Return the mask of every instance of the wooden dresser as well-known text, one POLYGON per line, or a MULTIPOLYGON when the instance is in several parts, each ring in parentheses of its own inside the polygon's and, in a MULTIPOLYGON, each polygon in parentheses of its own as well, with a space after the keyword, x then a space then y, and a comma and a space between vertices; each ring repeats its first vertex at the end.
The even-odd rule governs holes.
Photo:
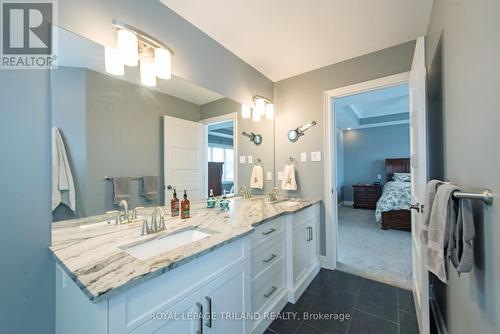
POLYGON ((353 208, 357 208, 376 209, 376 204, 381 195, 381 186, 377 185, 355 184, 353 187, 353 195, 354 199, 353 208))

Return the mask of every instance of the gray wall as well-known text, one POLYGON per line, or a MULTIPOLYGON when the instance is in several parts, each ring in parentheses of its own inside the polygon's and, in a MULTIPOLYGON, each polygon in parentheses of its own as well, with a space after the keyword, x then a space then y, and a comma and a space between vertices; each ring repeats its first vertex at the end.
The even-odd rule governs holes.
POLYGON ((381 185, 385 184, 385 159, 390 158, 410 158, 409 129, 409 124, 396 125, 359 129, 348 131, 344 131, 343 149, 344 155, 344 179, 343 196, 345 201, 353 201, 353 194, 352 185, 358 183, 372 183, 373 181, 381 181, 381 185), (378 180, 377 177, 380 173, 382 179, 378 180))
POLYGON ((427 52, 427 64, 430 65, 435 54, 441 37, 442 41, 444 122, 441 130, 444 138, 444 177, 461 186, 471 189, 491 188, 495 194, 495 203, 489 208, 476 202, 475 213, 476 238, 474 245, 475 255, 473 272, 459 276, 451 269, 449 284, 444 287, 447 297, 444 307, 449 333, 457 334, 466 333, 500 333, 500 289, 498 285, 500 274, 500 249, 498 243, 500 232, 500 213, 497 193, 500 189, 500 178, 498 174, 500 167, 500 157, 499 153, 500 101, 498 95, 500 84, 500 45, 497 40, 500 35, 500 2, 495 0, 479 0, 475 1, 459 0, 435 0, 426 42, 427 52))
POLYGON ((0 331, 4 333, 54 333, 54 274, 55 268, 48 248, 50 244, 51 199, 50 176, 50 108, 49 75, 48 71, 28 70, 0 70, 0 99, 1 103, 0 120, 0 151, 2 155, 0 162, 0 183, 3 187, 0 197, 1 226, 0 241, 0 265, 2 269, 0 291, 0 331))
POLYGON ((153 36, 171 47, 175 54, 172 67, 174 75, 192 82, 240 102, 250 104, 254 95, 262 95, 272 99, 273 89, 273 82, 201 31, 157 0, 59 0, 59 25, 63 28, 106 46, 114 46, 116 42, 116 29, 111 25, 112 19, 118 19, 128 24, 135 26, 153 36))
MULTIPOLYGON (((403 72, 410 70, 414 47, 413 41, 322 68, 274 83, 274 96, 276 115, 275 123, 276 143, 276 170, 282 169, 287 157, 291 155, 299 160, 301 152, 324 151, 323 91, 328 90, 403 72), (296 143, 289 142, 287 138, 288 130, 309 122, 314 120, 319 124, 312 128, 296 143)), ((300 187, 296 195, 323 198, 324 192, 324 165, 323 161, 315 162, 299 163, 297 169, 300 187)), ((324 218, 322 218, 321 228, 322 234, 321 253, 325 254, 325 247, 324 218)))
MULTIPOLYGON (((274 186, 274 174, 272 181, 266 181, 266 171, 274 172, 274 120, 269 120, 262 118, 260 122, 255 122, 251 119, 241 119, 241 104, 226 98, 218 100, 201 106, 201 119, 205 119, 231 113, 237 113, 238 117, 237 124, 238 128, 234 135, 237 136, 237 143, 238 157, 236 157, 238 164, 238 187, 244 185, 248 187, 253 166, 256 162, 257 157, 261 159, 264 170, 264 190, 252 190, 253 194, 262 194, 271 191, 274 186), (256 145, 250 142, 248 138, 242 135, 243 130, 248 133, 252 132, 263 135, 263 141, 261 145, 256 145), (253 164, 239 164, 239 157, 240 155, 253 156, 253 164)), ((240 190, 236 188, 236 193, 240 190)))
MULTIPOLYGON (((112 182, 104 180, 104 176, 128 176, 155 175, 159 176, 159 189, 163 182, 163 173, 162 116, 167 115, 194 121, 199 121, 200 109, 198 105, 137 85, 132 84, 91 70, 75 68, 60 68, 54 71, 52 80, 53 94, 53 125, 59 127, 68 145, 67 150, 74 168, 77 188, 77 217, 82 217, 99 214, 115 209, 113 202, 112 182)), ((131 198, 129 202, 131 207, 157 205, 163 202, 163 193, 161 190, 159 200, 148 201, 139 196, 139 181, 131 181, 131 198)), ((65 206, 60 206, 53 216, 56 220, 73 218, 65 206)))

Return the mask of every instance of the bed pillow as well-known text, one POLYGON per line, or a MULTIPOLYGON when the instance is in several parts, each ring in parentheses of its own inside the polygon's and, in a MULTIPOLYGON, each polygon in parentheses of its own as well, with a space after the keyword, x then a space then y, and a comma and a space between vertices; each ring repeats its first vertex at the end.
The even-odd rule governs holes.
POLYGON ((394 181, 401 182, 411 182, 411 174, 409 173, 399 173, 395 172, 393 178, 394 181))

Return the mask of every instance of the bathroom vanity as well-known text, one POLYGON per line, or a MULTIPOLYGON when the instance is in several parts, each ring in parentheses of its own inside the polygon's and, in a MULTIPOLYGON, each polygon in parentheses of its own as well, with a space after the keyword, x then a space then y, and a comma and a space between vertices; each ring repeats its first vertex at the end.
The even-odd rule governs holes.
MULTIPOLYGON (((274 204, 269 204, 264 196, 249 199, 235 198, 231 200, 229 212, 206 208, 204 203, 192 203, 192 218, 185 220, 169 217, 165 219, 166 230, 155 234, 141 236, 141 222, 134 222, 120 225, 108 224, 105 216, 53 223, 51 249, 56 260, 56 333, 263 333, 272 321, 272 312, 279 312, 288 301, 295 303, 319 270, 319 200, 283 200, 274 204)), ((144 211, 141 216, 146 218, 149 212, 144 211)))

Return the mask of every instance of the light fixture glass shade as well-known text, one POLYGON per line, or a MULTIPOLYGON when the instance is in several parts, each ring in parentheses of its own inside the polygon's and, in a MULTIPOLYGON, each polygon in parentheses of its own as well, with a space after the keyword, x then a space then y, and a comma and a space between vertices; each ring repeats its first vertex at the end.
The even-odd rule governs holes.
POLYGON ((242 104, 241 115, 242 118, 245 119, 249 119, 251 116, 251 109, 248 105, 242 104))
POLYGON ((140 75, 141 83, 146 86, 151 87, 157 86, 156 85, 156 76, 154 63, 141 60, 140 63, 140 75))
POLYGON ((253 108, 252 118, 254 120, 252 121, 259 122, 261 119, 262 114, 261 113, 257 108, 253 108))
POLYGON ((265 113, 265 107, 266 101, 262 98, 258 98, 255 100, 255 104, 254 113, 256 109, 257 110, 258 114, 259 112, 262 117, 265 113))
POLYGON ((273 119, 274 117, 274 105, 270 103, 268 103, 267 105, 266 103, 265 109, 266 119, 273 119))
POLYGON ((105 68, 106 72, 110 73, 110 74, 119 76, 124 75, 124 65, 118 49, 113 48, 105 47, 105 68))
POLYGON ((165 79, 171 79, 171 55, 170 51, 162 48, 156 48, 155 51, 155 56, 154 63, 156 75, 158 78, 165 79))
POLYGON ((138 45, 137 36, 133 32, 122 29, 118 29, 118 39, 117 46, 118 44, 118 49, 121 55, 123 63, 128 66, 137 66, 138 60, 138 45))

